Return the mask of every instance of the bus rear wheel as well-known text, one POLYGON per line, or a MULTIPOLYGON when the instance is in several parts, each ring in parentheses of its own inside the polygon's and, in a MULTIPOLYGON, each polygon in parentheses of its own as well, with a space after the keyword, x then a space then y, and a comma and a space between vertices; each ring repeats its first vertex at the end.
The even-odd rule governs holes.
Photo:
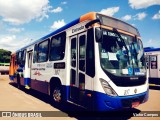
POLYGON ((60 101, 61 103, 61 94, 62 96, 60 87, 55 87, 53 91, 53 97, 54 101, 59 103, 60 101))
MULTIPOLYGON (((51 94, 50 95, 51 99, 51 103, 59 105, 62 101, 62 89, 60 84, 57 84, 53 85, 53 88, 51 88, 51 94)), ((51 85, 51 87, 52 87, 52 86, 51 85)))
POLYGON ((21 89, 20 79, 20 75, 18 73, 17 76, 17 85, 18 89, 21 89))

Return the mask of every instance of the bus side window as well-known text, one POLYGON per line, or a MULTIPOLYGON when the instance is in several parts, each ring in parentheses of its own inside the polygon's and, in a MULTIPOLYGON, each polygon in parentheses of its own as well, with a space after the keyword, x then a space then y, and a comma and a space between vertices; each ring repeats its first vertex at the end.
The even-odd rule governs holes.
POLYGON ((83 71, 85 71, 85 53, 86 55, 85 51, 86 53, 86 48, 85 43, 86 37, 87 36, 84 35, 80 36, 79 40, 80 38, 79 43, 79 69, 83 71))
POLYGON ((38 57, 38 62, 46 62, 48 59, 48 46, 49 40, 46 40, 38 44, 38 54, 37 59, 38 57))
POLYGON ((24 50, 23 49, 21 58, 22 64, 23 66, 25 63, 26 50, 24 50))
POLYGON ((36 63, 37 61, 37 59, 38 47, 36 43, 34 47, 34 52, 33 63, 36 63))
POLYGON ((16 53, 16 61, 18 65, 21 65, 22 63, 22 59, 23 51, 20 51, 16 53))
POLYGON ((50 54, 50 59, 51 61, 58 60, 62 60, 63 59, 65 54, 65 50, 66 36, 66 32, 62 32, 64 33, 61 33, 57 35, 52 37, 51 39, 50 54))
POLYGON ((71 65, 72 67, 76 67, 76 49, 77 51, 76 46, 76 38, 73 38, 71 41, 71 65))
POLYGON ((16 55, 16 64, 19 64, 19 52, 17 52, 16 55))

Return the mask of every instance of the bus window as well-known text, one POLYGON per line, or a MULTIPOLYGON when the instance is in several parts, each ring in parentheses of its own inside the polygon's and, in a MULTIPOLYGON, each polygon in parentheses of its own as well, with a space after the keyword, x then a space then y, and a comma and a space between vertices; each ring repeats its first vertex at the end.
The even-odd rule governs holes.
POLYGON ((76 67, 76 38, 73 38, 71 41, 71 63, 72 67, 76 67))
POLYGON ((65 53, 65 49, 66 37, 66 33, 64 33, 66 32, 62 33, 51 38, 51 42, 50 53, 50 59, 51 61, 58 60, 62 60, 64 57, 65 53))
POLYGON ((24 66, 25 62, 26 50, 24 50, 23 49, 21 58, 21 62, 24 66))
POLYGON ((20 51, 18 57, 19 61, 21 61, 22 51, 20 51))
POLYGON ((37 59, 38 47, 36 43, 34 47, 34 52, 33 63, 36 63, 37 61, 37 59))
POLYGON ((85 43, 85 37, 87 36, 83 35, 81 36, 80 36, 79 40, 80 38, 79 43, 79 68, 81 71, 85 71, 85 54, 86 50, 85 43))
POLYGON ((150 63, 149 57, 151 56, 146 55, 145 59, 146 61, 146 68, 149 69, 149 61, 150 63))
POLYGON ((18 65, 19 61, 19 52, 17 52, 16 55, 16 62, 18 65))
POLYGON ((151 69, 157 69, 157 56, 153 55, 154 56, 150 56, 150 63, 151 69))
POLYGON ((71 70, 71 86, 75 86, 76 82, 75 84, 76 76, 76 71, 72 69, 71 70))
POLYGON ((38 62, 46 62, 48 58, 48 40, 41 42, 38 46, 38 54, 37 59, 38 57, 38 62))

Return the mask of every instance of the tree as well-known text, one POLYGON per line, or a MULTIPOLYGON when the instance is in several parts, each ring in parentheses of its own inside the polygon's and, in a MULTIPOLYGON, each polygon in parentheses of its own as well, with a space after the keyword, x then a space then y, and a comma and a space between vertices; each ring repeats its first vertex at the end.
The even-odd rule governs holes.
POLYGON ((11 51, 6 50, 2 49, 0 49, 0 62, 3 63, 9 63, 10 61, 10 59, 11 51))

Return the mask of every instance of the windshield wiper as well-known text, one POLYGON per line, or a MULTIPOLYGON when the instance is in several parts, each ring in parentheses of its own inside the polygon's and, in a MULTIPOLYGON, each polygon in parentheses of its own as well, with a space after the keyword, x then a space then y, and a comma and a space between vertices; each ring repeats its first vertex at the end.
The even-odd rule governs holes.
POLYGON ((117 34, 121 41, 122 41, 125 48, 127 52, 127 56, 129 52, 129 51, 125 43, 123 38, 122 38, 120 34, 117 30, 118 29, 113 28, 113 32, 117 34))
POLYGON ((122 43, 126 50, 128 61, 128 62, 130 66, 129 57, 129 51, 124 40, 121 36, 119 32, 118 32, 116 28, 113 28, 113 32, 118 35, 118 36, 122 42, 122 43))
MULTIPOLYGON (((135 55, 134 53, 133 55, 135 59, 135 63, 138 67, 138 62, 136 62, 137 60, 137 56, 139 53, 138 54, 136 47, 135 49, 135 44, 133 43, 130 45, 133 46, 134 51, 135 55)), ((134 40, 135 38, 135 42, 137 39, 137 36, 135 36, 134 40)), ((137 43, 138 42, 136 42, 136 43, 137 43)))

